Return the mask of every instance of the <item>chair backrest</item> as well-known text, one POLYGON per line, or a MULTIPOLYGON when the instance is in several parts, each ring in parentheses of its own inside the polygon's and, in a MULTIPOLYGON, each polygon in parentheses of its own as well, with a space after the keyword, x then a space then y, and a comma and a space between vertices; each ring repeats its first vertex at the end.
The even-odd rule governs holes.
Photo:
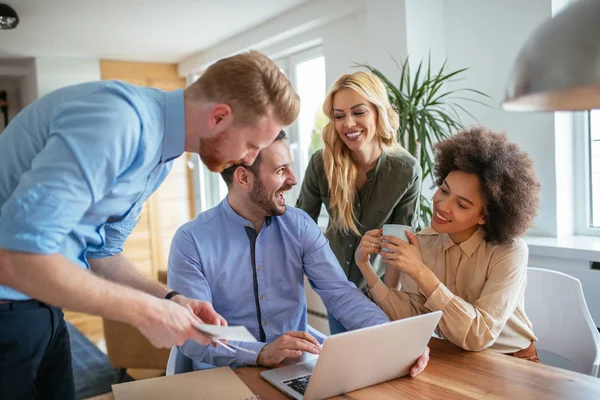
POLYGON ((167 363, 166 372, 166 376, 182 373, 189 372, 193 371, 193 364, 191 359, 185 355, 174 345, 171 349, 170 355, 167 363))
POLYGON ((597 377, 600 361, 600 336, 587 307, 580 281, 573 277, 560 272, 545 269, 529 267, 528 272, 528 280, 525 295, 525 311, 533 325, 534 333, 538 339, 536 347, 543 363, 570 369, 597 377), (570 361, 571 366, 560 365, 560 358, 570 361), (551 354, 558 355, 557 361, 553 363, 551 354), (544 353, 550 353, 549 359, 544 359, 544 353))
POLYGON ((103 318, 103 328, 108 357, 114 368, 165 369, 169 355, 169 350, 156 348, 148 340, 138 329, 128 324, 103 318))

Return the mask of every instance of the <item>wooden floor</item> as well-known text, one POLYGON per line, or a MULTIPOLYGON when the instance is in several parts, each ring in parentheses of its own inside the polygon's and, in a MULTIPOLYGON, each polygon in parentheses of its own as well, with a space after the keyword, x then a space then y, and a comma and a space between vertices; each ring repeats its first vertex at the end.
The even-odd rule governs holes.
POLYGON ((87 314, 64 310, 65 320, 69 322, 104 352, 106 352, 104 338, 102 321, 102 317, 92 316, 87 314))

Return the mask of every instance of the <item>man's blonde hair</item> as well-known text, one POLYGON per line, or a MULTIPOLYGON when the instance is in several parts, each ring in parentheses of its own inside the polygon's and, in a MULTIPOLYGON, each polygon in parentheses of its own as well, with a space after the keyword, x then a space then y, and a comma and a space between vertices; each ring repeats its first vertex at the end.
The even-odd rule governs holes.
POLYGON ((324 149, 323 154, 325 173, 329 183, 330 205, 332 214, 331 229, 347 234, 351 232, 360 236, 354 206, 354 202, 357 191, 355 185, 357 174, 357 166, 351 151, 339 136, 335 128, 333 101, 335 95, 340 89, 348 88, 355 91, 373 105, 377 112, 377 121, 376 136, 383 151, 390 152, 398 151, 402 149, 397 140, 396 134, 399 127, 399 115, 390 103, 383 82, 376 76, 370 73, 361 71, 350 74, 344 74, 335 82, 326 97, 323 106, 323 110, 329 121, 323 130, 324 149))
POLYGON ((243 123, 250 123, 262 117, 274 117, 284 126, 290 125, 298 116, 300 107, 300 100, 289 80, 275 63, 265 55, 257 51, 251 51, 222 59, 209 66, 203 74, 191 85, 186 90, 186 95, 193 101, 200 101, 227 104, 232 108, 236 125, 243 123))

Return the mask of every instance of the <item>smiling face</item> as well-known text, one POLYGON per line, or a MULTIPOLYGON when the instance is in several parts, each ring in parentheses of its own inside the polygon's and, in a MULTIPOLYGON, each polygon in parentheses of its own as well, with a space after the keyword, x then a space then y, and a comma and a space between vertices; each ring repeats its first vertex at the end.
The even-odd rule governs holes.
POLYGON ((294 186, 298 183, 291 169, 292 158, 287 144, 282 140, 276 140, 268 147, 263 150, 260 155, 260 162, 258 166, 258 176, 255 175, 253 185, 249 194, 249 200, 257 207, 265 212, 265 216, 272 216, 283 215, 286 210, 286 203, 284 195, 294 186))
POLYGON ((339 136, 342 140, 352 151, 365 150, 373 146, 375 147, 379 145, 377 135, 377 124, 378 114, 376 108, 368 101, 354 90, 349 88, 343 88, 336 92, 333 98, 333 116, 335 123, 335 128, 339 136))
POLYGON ((481 191, 481 187, 479 179, 477 175, 456 170, 450 172, 436 192, 433 198, 433 204, 434 208, 431 226, 437 233, 447 233, 455 243, 459 244, 471 237, 477 230, 480 226, 485 224, 484 214, 485 206, 485 199, 481 191))

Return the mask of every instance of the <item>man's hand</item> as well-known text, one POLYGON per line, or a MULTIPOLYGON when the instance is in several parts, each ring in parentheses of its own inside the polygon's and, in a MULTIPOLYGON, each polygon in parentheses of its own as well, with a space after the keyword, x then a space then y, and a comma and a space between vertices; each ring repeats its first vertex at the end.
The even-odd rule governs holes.
POLYGON ((264 346, 257 358, 257 364, 268 367, 276 365, 288 357, 300 357, 304 351, 314 354, 318 354, 320 350, 320 344, 313 336, 306 332, 300 331, 291 331, 281 336, 274 341, 264 346))
POLYGON ((203 344, 211 344, 213 339, 199 332, 193 327, 197 324, 202 322, 192 311, 191 309, 180 305, 173 301, 161 299, 152 298, 148 306, 147 312, 136 321, 135 325, 143 335, 147 337, 153 346, 160 348, 176 346, 181 346, 186 340, 191 339, 203 344))
POLYGON ((426 367, 428 363, 430 358, 429 356, 430 350, 427 346, 425 352, 421 355, 416 364, 411 368, 410 375, 411 377, 415 377, 423 371, 426 367))
POLYGON ((215 311, 211 303, 204 301, 193 299, 188 298, 179 294, 174 296, 171 300, 185 307, 190 309, 203 323, 222 326, 228 326, 227 321, 219 314, 215 311))

